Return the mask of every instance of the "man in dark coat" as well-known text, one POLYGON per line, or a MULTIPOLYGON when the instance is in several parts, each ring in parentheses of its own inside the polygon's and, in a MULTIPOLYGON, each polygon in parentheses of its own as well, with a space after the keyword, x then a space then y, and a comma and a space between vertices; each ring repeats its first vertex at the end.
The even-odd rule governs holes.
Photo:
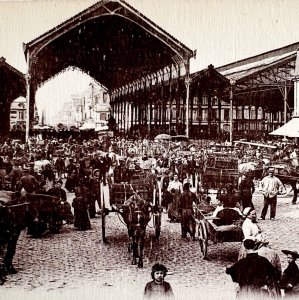
POLYGON ((64 174, 65 170, 65 162, 63 158, 62 159, 61 155, 58 155, 58 157, 56 161, 55 162, 55 169, 57 173, 58 178, 62 178, 64 174))
POLYGON ((242 174, 241 179, 239 186, 239 188, 241 199, 241 203, 242 209, 247 208, 245 207, 250 207, 254 208, 254 206, 252 200, 252 196, 255 190, 255 188, 254 183, 252 177, 248 174, 244 174, 246 173, 242 174))
POLYGON ((299 255, 297 251, 283 250, 282 251, 283 253, 287 255, 288 265, 286 269, 284 271, 281 279, 279 285, 281 289, 284 289, 285 295, 287 297, 291 296, 296 297, 296 294, 298 298, 299 290, 299 270, 297 265, 295 261, 299 258, 299 255))
POLYGON ((178 205, 178 210, 181 215, 181 230, 182 238, 186 238, 187 234, 188 231, 193 239, 194 241, 195 239, 195 227, 196 225, 195 220, 193 216, 193 204, 197 204, 197 199, 195 194, 194 193, 190 191, 190 185, 189 183, 185 183, 183 187, 183 193, 179 196, 178 205))
POLYGON ((90 198, 90 204, 89 202, 90 208, 89 206, 90 216, 92 218, 94 218, 96 213, 96 207, 95 202, 99 203, 98 204, 99 209, 101 209, 101 176, 100 171, 99 169, 95 169, 93 172, 93 176, 90 180, 91 193, 90 198))
POLYGON ((34 176, 29 174, 29 169, 24 169, 23 172, 24 175, 20 178, 20 180, 22 187, 28 193, 32 193, 36 191, 39 186, 39 182, 37 180, 34 176))
POLYGON ((231 275, 233 281, 239 283, 239 291, 237 295, 237 299, 262 299, 268 296, 279 297, 279 294, 277 274, 275 269, 272 265, 265 257, 259 256, 257 252, 253 250, 255 248, 256 242, 252 239, 245 239, 243 243, 245 248, 247 249, 247 256, 238 261, 233 265, 225 270, 227 274, 231 275), (267 290, 262 287, 267 286, 267 290))
POLYGON ((77 196, 73 199, 72 206, 74 209, 74 227, 78 229, 79 230, 86 230, 91 229, 91 226, 89 214, 89 201, 87 198, 87 191, 85 188, 81 188, 81 186, 75 189, 75 196, 77 196))

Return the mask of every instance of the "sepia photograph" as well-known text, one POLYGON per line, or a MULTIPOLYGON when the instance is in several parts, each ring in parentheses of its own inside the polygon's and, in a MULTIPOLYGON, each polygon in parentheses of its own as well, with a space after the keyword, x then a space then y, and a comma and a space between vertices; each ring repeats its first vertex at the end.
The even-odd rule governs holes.
POLYGON ((7 300, 163 300, 299 299, 299 233, 296 225, 299 220, 299 205, 297 200, 299 185, 299 0, 0 0, 0 299, 7 300))

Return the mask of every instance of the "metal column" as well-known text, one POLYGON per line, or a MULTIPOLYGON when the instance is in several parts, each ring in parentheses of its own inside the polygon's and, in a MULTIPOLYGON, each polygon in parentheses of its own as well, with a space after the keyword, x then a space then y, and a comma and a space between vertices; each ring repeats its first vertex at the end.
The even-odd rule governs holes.
POLYGON ((229 140, 232 145, 233 139, 233 90, 235 85, 235 81, 231 81, 230 83, 231 85, 229 89, 230 108, 230 138, 229 140))
POLYGON ((185 67, 186 73, 185 77, 186 93, 186 136, 189 137, 189 104, 190 86, 191 81, 190 76, 190 63, 189 58, 185 63, 185 67))

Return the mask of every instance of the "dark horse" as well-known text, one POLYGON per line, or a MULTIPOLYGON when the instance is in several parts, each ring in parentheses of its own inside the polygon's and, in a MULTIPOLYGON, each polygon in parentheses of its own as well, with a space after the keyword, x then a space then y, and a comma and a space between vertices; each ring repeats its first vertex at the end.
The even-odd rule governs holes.
POLYGON ((16 251, 17 242, 22 230, 25 228, 28 220, 28 207, 27 203, 19 203, 11 205, 3 205, 2 206, 0 202, 0 251, 3 246, 7 246, 6 252, 4 256, 3 263, 1 267, 0 282, 4 283, 6 274, 14 274, 18 272, 13 266, 12 262, 16 251))
POLYGON ((143 199, 136 193, 124 203, 122 212, 121 213, 123 219, 127 226, 130 243, 129 250, 133 251, 132 265, 138 264, 139 269, 143 267, 143 255, 146 229, 147 225, 151 218, 151 206, 148 202, 143 199))
MULTIPOLYGON (((3 201, 0 200, 0 252, 4 256, 3 265, 0 265, 0 283, 4 283, 6 274, 14 274, 18 272, 13 265, 13 258, 15 254, 18 240, 21 233, 25 228, 28 228, 28 234, 30 234, 29 229, 35 228, 33 236, 38 237, 42 235, 41 225, 46 220, 40 216, 42 215, 47 216, 53 223, 53 219, 60 221, 65 219, 65 216, 69 216, 65 211, 64 206, 59 203, 50 203, 54 205, 51 210, 45 211, 34 205, 32 194, 28 197, 23 195, 22 197, 19 192, 2 191, 2 196, 5 197, 5 193, 9 194, 10 193, 16 194, 16 198, 9 202, 3 201), (6 251, 3 250, 4 246, 6 246, 6 251), (38 230, 37 230, 35 225, 37 225, 38 230)), ((56 198, 45 195, 53 200, 56 198)), ((49 227, 49 224, 44 225, 49 227)), ((35 195, 39 197, 42 195, 35 195)), ((56 222, 54 226, 57 226, 56 222)))

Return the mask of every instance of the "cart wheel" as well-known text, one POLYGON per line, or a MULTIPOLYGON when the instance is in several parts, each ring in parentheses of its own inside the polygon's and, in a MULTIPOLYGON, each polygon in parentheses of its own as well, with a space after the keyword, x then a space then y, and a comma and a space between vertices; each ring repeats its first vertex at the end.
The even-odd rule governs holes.
POLYGON ((201 220, 199 224, 198 233, 199 237, 200 249, 203 256, 203 259, 206 259, 207 254, 208 240, 207 231, 205 223, 201 220))
POLYGON ((160 226, 159 228, 155 228, 155 238, 158 239, 159 239, 161 231, 160 226))
POLYGON ((155 238, 158 239, 159 239, 161 231, 161 216, 160 214, 158 215, 154 215, 154 220, 153 218, 154 223, 155 233, 155 238))
POLYGON ((105 203, 104 199, 104 195, 102 189, 102 185, 101 187, 102 194, 101 205, 101 211, 102 227, 102 242, 104 243, 108 243, 105 233, 105 229, 106 215, 105 203))
POLYGON ((105 210, 105 205, 106 204, 102 203, 101 215, 102 223, 102 241, 105 243, 107 243, 107 240, 105 234, 105 221, 106 217, 105 210))

